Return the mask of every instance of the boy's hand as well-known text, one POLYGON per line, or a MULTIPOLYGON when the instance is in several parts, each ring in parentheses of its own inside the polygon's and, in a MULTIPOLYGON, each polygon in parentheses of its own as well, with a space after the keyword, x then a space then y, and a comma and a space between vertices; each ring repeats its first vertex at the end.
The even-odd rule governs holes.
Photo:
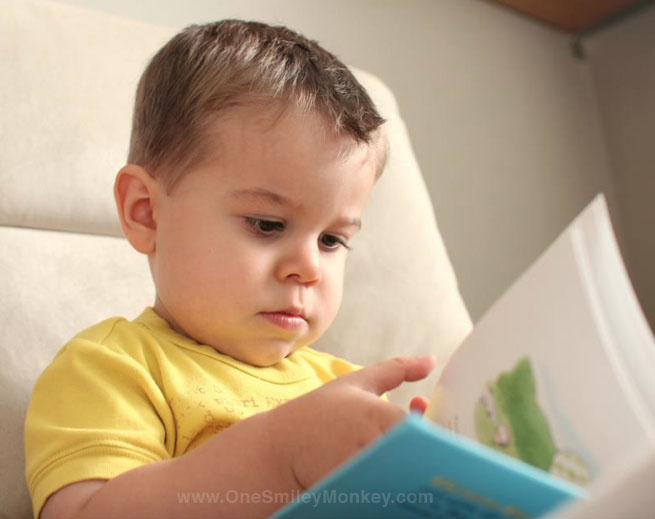
MULTIPOLYGON (((406 416, 405 412, 396 406, 380 399, 380 395, 395 388, 405 381, 415 381, 426 377, 435 366, 435 358, 425 357, 397 358, 373 365, 339 378, 314 391, 268 412, 270 440, 275 456, 283 468, 301 489, 309 487, 341 463, 384 433, 388 429, 406 416)), ((420 411, 425 409, 423 398, 412 399, 410 409, 420 411)))

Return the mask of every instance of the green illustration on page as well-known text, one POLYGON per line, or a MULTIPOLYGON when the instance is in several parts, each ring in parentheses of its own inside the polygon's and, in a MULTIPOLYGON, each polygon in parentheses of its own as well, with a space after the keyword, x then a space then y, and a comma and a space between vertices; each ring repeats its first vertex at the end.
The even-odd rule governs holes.
POLYGON ((488 383, 485 393, 478 399, 474 409, 474 420, 477 439, 480 443, 582 486, 590 480, 590 472, 588 466, 580 456, 573 452, 558 448, 554 438, 547 418, 537 401, 537 387, 529 357, 522 357, 510 372, 501 373, 496 380, 488 383))

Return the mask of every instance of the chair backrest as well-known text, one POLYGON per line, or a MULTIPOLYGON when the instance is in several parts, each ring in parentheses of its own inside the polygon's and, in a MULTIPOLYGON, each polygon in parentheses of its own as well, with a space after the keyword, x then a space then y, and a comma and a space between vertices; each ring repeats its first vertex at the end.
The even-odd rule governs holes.
MULTIPOLYGON (((125 161, 135 85, 148 59, 172 33, 171 29, 151 26, 61 4, 27 0, 0 0, 0 63, 4 64, 0 89, 0 310, 0 349, 5 359, 0 365, 0 431, 5 444, 0 452, 0 517, 28 517, 31 511, 24 479, 23 420, 33 382, 64 342, 79 330, 112 315, 134 317, 155 298, 145 258, 137 254, 121 236, 112 198, 113 177, 125 161)), ((472 327, 435 221, 430 201, 392 94, 378 79, 366 73, 355 71, 388 121, 390 155, 387 167, 372 196, 364 218, 365 226, 348 261, 345 299, 335 324, 316 347, 362 364, 397 355, 432 352, 444 361, 472 327)), ((435 377, 419 387, 399 390, 390 397, 405 406, 409 394, 430 394, 435 377)))

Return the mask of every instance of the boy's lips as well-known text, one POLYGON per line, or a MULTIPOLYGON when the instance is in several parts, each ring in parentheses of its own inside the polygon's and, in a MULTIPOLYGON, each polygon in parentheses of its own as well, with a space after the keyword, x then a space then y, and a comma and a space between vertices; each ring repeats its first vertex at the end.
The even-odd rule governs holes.
POLYGON ((273 324, 286 330, 293 331, 299 331, 305 328, 308 324, 307 320, 302 313, 302 311, 297 309, 288 309, 284 310, 269 312, 261 312, 260 315, 273 324))

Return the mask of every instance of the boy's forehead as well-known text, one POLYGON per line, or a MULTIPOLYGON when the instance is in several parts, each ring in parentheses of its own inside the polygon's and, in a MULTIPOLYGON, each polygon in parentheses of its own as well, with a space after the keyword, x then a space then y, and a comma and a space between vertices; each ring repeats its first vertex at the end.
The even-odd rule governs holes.
POLYGON ((364 149, 371 151, 378 147, 376 142, 369 144, 355 142, 354 138, 344 132, 339 133, 334 129, 335 125, 317 111, 303 112, 292 104, 286 103, 274 102, 265 104, 261 103, 235 107, 214 117, 212 121, 206 125, 207 130, 202 138, 205 157, 210 160, 218 160, 234 154, 245 153, 253 157, 257 156, 256 151, 269 153, 273 153, 285 148, 292 152, 300 152, 303 147, 308 149, 313 153, 330 155, 331 159, 344 160, 350 157, 355 151, 364 149))
POLYGON ((349 135, 337 133, 330 122, 321 114, 314 112, 302 112, 292 105, 269 101, 250 103, 234 106, 206 120, 202 134, 198 136, 194 159, 167 191, 179 193, 179 181, 195 171, 202 171, 215 177, 221 177, 220 170, 233 172, 242 164, 265 167, 272 161, 290 164, 323 160, 344 163, 351 159, 355 160, 366 170, 372 164, 375 171, 374 179, 379 178, 386 160, 386 139, 383 126, 374 131, 369 144, 357 142, 349 135))
MULTIPOLYGON (((202 191, 204 186, 213 191, 218 190, 224 194, 231 190, 236 196, 231 198, 267 200, 265 196, 253 196, 257 189, 280 194, 284 191, 296 194, 292 198, 297 199, 303 188, 316 187, 317 183, 309 181, 311 177, 323 177, 326 182, 339 182, 339 171, 358 176, 359 169, 367 178, 377 162, 375 146, 356 143, 352 138, 332 133, 326 123, 320 116, 275 110, 261 111, 243 109, 234 112, 228 117, 216 119, 207 133, 203 159, 194 167, 189 169, 184 176, 195 177, 197 181, 190 179, 177 186, 176 192, 202 191)), ((281 202, 268 195, 268 202, 281 202)))

